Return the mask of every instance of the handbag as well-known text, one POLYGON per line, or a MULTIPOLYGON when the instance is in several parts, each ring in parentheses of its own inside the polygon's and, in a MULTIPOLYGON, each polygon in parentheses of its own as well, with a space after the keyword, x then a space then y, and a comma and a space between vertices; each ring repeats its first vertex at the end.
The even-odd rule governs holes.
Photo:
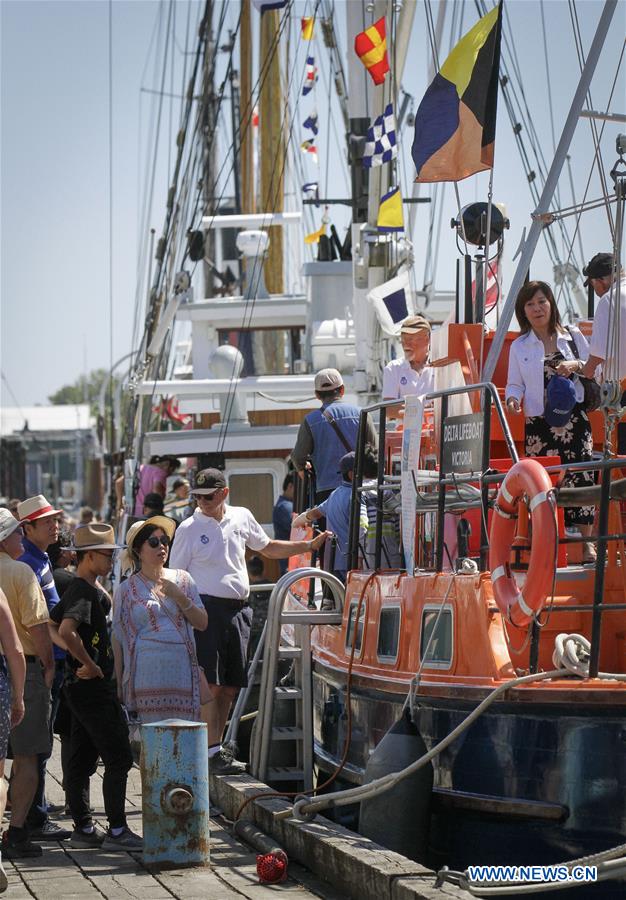
MULTIPOLYGON (((601 404, 601 387, 595 379, 586 377, 581 375, 576 375, 583 387, 584 393, 583 406, 586 411, 592 411, 598 409, 601 404)), ((580 359, 580 355, 578 349, 572 330, 568 327, 567 329, 571 335, 572 350, 576 359, 580 359)))

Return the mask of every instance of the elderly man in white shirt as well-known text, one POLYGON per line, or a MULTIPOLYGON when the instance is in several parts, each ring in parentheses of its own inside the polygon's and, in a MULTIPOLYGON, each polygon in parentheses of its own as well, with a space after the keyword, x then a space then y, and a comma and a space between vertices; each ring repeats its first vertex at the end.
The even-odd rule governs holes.
POLYGON ((198 663, 203 667, 211 689, 212 701, 202 707, 202 718, 207 722, 210 766, 216 774, 236 774, 246 769, 220 743, 232 702, 240 688, 247 686, 247 649, 253 612, 248 603, 250 588, 245 556, 246 547, 274 560, 319 549, 329 533, 323 532, 311 541, 272 540, 247 508, 226 506, 229 491, 223 471, 209 467, 197 473, 193 493, 199 508, 177 528, 172 546, 169 567, 188 571, 195 582, 208 615, 207 631, 195 632, 198 663))
POLYGON ((422 395, 434 391, 434 370, 428 364, 430 346, 431 324, 422 314, 406 318, 402 323, 400 336, 405 358, 391 361, 385 367, 383 373, 383 386, 382 395, 383 399, 401 399, 408 395, 422 395))
POLYGON ((589 262, 582 272, 586 276, 585 285, 591 284, 596 295, 601 298, 596 308, 589 350, 589 356, 582 373, 588 377, 594 377, 597 365, 602 365, 604 378, 620 380, 626 378, 626 273, 622 272, 618 279, 613 275, 613 255, 608 253, 598 253, 589 262))

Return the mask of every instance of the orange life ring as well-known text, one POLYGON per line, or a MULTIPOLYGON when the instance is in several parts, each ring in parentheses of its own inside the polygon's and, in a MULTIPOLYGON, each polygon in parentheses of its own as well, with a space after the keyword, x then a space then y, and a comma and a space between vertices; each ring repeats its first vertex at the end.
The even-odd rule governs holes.
POLYGON ((552 590, 558 550, 556 512, 552 497, 552 482, 545 468, 533 458, 526 458, 513 465, 500 486, 490 530, 489 564, 494 596, 500 610, 512 624, 521 626, 527 624, 543 607, 552 590), (512 543, 514 538, 517 515, 517 504, 523 495, 528 495, 532 526, 532 536, 529 565, 525 584, 521 592, 510 570, 509 561, 512 543))

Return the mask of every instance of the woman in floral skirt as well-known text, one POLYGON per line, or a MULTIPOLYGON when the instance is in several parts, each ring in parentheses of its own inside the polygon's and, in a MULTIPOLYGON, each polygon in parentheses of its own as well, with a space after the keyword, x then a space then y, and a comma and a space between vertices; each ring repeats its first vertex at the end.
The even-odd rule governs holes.
MULTIPOLYGON (((578 328, 562 326, 554 295, 549 285, 541 281, 531 281, 522 288, 516 300, 516 316, 522 333, 512 344, 510 350, 508 376, 505 394, 507 409, 513 413, 520 413, 523 403, 525 418, 525 452, 528 457, 558 455, 563 464, 592 460, 593 444, 591 427, 583 403, 585 389, 575 375, 580 372, 588 355, 588 343, 578 328), (576 401, 568 421, 561 427, 550 426, 544 415, 548 381, 557 374, 572 379, 576 401)), ((565 523, 567 527, 574 527, 585 537, 591 536, 595 507, 573 507, 565 509, 565 523)), ((569 473, 564 482, 570 486, 588 486, 594 484, 593 472, 583 471, 569 473)), ((595 558, 595 546, 590 541, 583 544, 583 562, 593 562, 595 558)))

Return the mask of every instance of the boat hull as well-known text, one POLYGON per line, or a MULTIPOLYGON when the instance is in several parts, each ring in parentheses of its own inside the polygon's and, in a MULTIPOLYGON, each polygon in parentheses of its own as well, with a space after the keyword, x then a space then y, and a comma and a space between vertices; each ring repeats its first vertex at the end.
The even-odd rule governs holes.
MULTIPOLYGON (((458 870, 476 864, 538 864, 560 862, 622 844, 626 830, 626 723, 622 707, 588 703, 513 702, 499 700, 434 760, 434 790, 428 859, 422 861, 438 869, 442 864, 458 870)), ((382 689, 358 677, 351 687, 352 735, 344 781, 361 782, 367 758, 389 726, 400 717, 405 695, 382 689)), ((342 756, 345 739, 345 673, 316 662, 314 673, 315 731, 318 764, 330 771, 342 756)), ((478 700, 418 694, 412 717, 428 749, 448 735, 476 707, 478 700)), ((606 886, 601 896, 613 896, 606 886)), ((590 896, 589 884, 583 891, 590 896)))

